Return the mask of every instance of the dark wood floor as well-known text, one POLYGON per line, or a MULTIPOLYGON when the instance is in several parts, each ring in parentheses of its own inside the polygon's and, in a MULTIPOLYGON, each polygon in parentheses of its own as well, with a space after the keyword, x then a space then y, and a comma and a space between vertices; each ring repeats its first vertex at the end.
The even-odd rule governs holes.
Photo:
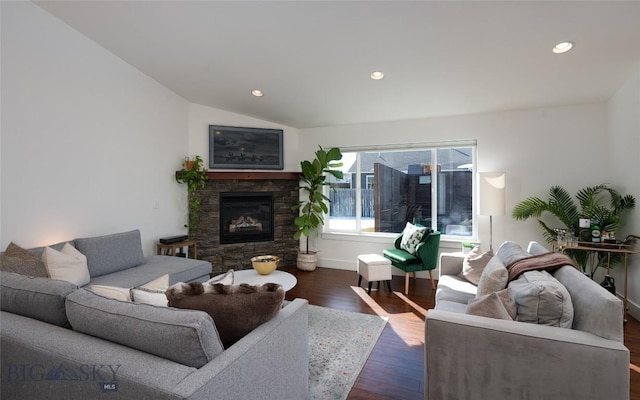
MULTIPOLYGON (((434 293, 428 279, 419 279, 411 284, 409 296, 403 296, 404 282, 403 277, 395 276, 392 282, 392 294, 384 287, 367 295, 366 290, 357 288, 357 277, 356 272, 323 268, 318 268, 312 272, 299 271, 294 267, 280 268, 295 275, 299 283, 285 296, 289 300, 298 297, 305 298, 311 304, 344 310, 388 316, 389 321, 349 395, 348 400, 370 399, 377 400, 399 399, 404 400, 424 400, 424 322, 426 310, 434 307, 434 293)), ((640 399, 640 322, 630 317, 625 327, 625 344, 631 351, 631 390, 630 399, 640 399)))

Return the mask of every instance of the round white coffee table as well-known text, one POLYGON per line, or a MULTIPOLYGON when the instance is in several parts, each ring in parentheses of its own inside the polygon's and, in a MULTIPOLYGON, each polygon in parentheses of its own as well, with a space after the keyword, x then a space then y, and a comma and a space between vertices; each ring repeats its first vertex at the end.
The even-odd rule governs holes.
POLYGON ((234 284, 238 284, 245 283, 251 285, 261 285, 267 283, 276 283, 281 285, 285 291, 292 289, 297 283, 296 277, 290 273, 278 270, 274 270, 270 275, 260 275, 253 269, 248 269, 246 270, 240 270, 234 271, 234 284))

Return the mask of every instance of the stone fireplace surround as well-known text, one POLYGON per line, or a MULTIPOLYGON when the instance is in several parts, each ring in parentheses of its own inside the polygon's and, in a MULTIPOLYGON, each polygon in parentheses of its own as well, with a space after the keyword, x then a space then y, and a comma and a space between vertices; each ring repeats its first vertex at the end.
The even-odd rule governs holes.
POLYGON ((290 209, 299 200, 299 173, 295 172, 217 172, 211 171, 207 173, 208 179, 205 186, 201 191, 202 201, 196 238, 198 249, 198 258, 208 261, 212 263, 214 273, 222 273, 230 269, 239 270, 252 268, 250 259, 255 256, 272 254, 281 257, 280 266, 286 266, 295 265, 299 246, 299 242, 292 238, 297 229, 293 222, 298 213, 290 209), (273 192, 274 220, 274 241, 225 244, 220 244, 219 202, 220 192, 273 192))

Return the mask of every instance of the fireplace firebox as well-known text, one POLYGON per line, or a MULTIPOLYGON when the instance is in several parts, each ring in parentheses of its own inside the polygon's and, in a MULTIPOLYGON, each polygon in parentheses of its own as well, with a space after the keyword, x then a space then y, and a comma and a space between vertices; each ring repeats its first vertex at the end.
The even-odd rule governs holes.
POLYGON ((267 192, 220 192, 220 243, 224 244, 250 242, 274 241, 274 226, 273 193, 267 192))

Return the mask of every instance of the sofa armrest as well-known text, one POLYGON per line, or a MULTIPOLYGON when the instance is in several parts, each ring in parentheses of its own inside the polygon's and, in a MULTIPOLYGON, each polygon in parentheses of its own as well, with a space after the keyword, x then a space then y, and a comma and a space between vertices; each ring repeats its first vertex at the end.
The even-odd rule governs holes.
POLYGON ((295 299, 284 307, 273 319, 258 327, 207 364, 184 379, 174 389, 175 393, 190 399, 211 399, 216 398, 228 400, 265 399, 304 399, 308 397, 308 301, 303 299, 295 299))
POLYGON ((448 275, 460 275, 462 272, 465 255, 461 253, 440 253, 440 261, 439 276, 448 275))
POLYGON ((547 399, 599 399, 606 398, 629 399, 629 350, 617 341, 604 339, 587 332, 434 310, 429 310, 426 317, 425 344, 426 360, 425 375, 426 399, 512 399, 516 398, 547 399))

